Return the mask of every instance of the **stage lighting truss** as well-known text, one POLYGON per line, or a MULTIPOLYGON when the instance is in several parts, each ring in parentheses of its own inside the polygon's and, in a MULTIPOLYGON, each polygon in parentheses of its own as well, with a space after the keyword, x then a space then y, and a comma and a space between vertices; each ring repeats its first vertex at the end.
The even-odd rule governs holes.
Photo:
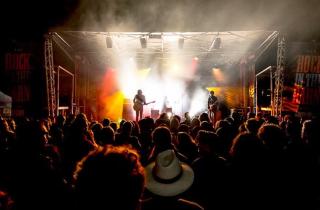
MULTIPOLYGON (((269 47, 269 36, 273 36, 274 31, 254 30, 256 31, 236 31, 214 32, 92 32, 86 31, 82 32, 76 31, 70 31, 58 32, 67 43, 77 43, 71 44, 75 51, 79 51, 83 53, 99 53, 103 48, 96 47, 101 45, 101 39, 103 36, 104 44, 107 48, 116 47, 116 50, 108 52, 123 56, 136 55, 137 59, 144 59, 152 54, 154 58, 161 59, 172 59, 172 57, 180 57, 191 58, 198 57, 201 62, 206 61, 210 62, 219 59, 234 62, 244 55, 250 50, 255 49, 263 49, 269 47)), ((261 54, 258 52, 256 58, 261 54)), ((66 45, 65 42, 60 45, 66 45)))
POLYGON ((212 41, 210 46, 208 50, 209 52, 213 50, 217 50, 221 48, 221 37, 219 35, 219 31, 212 41))

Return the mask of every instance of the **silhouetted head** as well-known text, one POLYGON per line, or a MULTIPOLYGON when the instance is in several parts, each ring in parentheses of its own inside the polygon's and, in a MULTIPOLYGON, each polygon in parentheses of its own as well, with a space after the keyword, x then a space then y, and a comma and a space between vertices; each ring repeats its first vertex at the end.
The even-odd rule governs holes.
POLYGON ((230 155, 233 159, 249 161, 249 160, 253 160, 263 154, 263 142, 254 134, 247 132, 242 132, 237 135, 233 140, 229 153, 230 155))
POLYGON ((159 126, 161 127, 158 127, 153 131, 152 136, 153 141, 156 147, 164 148, 166 149, 170 149, 172 146, 172 139, 170 131, 167 127, 163 126, 159 126))
POLYGON ((111 125, 110 124, 110 119, 108 118, 104 118, 102 122, 103 127, 111 125))
POLYGON ((196 138, 196 142, 198 142, 198 148, 200 155, 206 156, 209 155, 209 156, 212 155, 216 153, 220 146, 219 139, 218 135, 211 131, 200 130, 197 135, 196 138))
POLYGON ((270 124, 266 123, 260 127, 257 134, 259 138, 263 141, 266 146, 272 150, 283 150, 286 143, 285 133, 284 132, 279 126, 274 124, 270 124))
POLYGON ((75 181, 76 203, 77 209, 90 209, 94 210, 107 209, 117 209, 130 210, 137 209, 144 186, 144 170, 139 160, 139 156, 137 152, 129 148, 121 146, 121 147, 108 146, 106 147, 100 148, 90 153, 78 163, 74 176, 75 181))

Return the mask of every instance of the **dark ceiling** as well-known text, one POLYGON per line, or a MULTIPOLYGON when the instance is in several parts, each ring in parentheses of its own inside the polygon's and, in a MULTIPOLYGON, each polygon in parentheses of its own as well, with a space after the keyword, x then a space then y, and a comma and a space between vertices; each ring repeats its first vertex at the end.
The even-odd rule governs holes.
POLYGON ((122 31, 208 31, 251 30, 261 29, 268 30, 279 30, 287 33, 292 39, 299 40, 310 40, 319 39, 320 4, 318 0, 222 0, 157 0, 81 0, 48 0, 44 1, 32 0, 11 0, 2 2, 1 23, 3 33, 6 34, 38 35, 50 30, 58 28, 62 30, 122 31))

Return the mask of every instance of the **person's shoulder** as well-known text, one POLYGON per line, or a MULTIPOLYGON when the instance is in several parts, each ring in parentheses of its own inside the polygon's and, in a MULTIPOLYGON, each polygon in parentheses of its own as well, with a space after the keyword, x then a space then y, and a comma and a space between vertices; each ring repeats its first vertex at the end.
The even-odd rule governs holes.
POLYGON ((204 210, 204 208, 202 206, 195 202, 183 199, 178 199, 178 202, 182 204, 182 205, 186 207, 186 208, 183 209, 198 210, 204 210))

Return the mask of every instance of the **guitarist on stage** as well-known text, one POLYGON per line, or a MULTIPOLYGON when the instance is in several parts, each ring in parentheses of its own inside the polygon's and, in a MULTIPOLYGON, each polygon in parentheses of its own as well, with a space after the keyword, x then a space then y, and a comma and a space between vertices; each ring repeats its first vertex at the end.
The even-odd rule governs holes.
POLYGON ((214 95, 214 91, 212 91, 214 90, 210 91, 210 94, 208 98, 208 114, 209 118, 213 124, 213 126, 216 122, 216 113, 218 106, 218 98, 214 95))
POLYGON ((146 105, 147 105, 145 97, 142 93, 142 90, 139 89, 133 100, 134 105, 133 107, 136 113, 136 122, 138 122, 140 116, 140 120, 142 119, 143 113, 143 106, 146 105))

